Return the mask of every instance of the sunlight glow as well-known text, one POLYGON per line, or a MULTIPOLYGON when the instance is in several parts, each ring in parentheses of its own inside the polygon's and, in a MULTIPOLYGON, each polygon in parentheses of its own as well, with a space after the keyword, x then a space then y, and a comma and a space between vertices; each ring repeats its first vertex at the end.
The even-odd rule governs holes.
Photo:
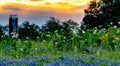
POLYGON ((32 0, 1 0, 1 4, 4 5, 8 3, 18 3, 30 5, 31 3, 31 5, 35 4, 33 5, 39 4, 52 3, 58 3, 59 2, 64 3, 68 3, 72 5, 81 5, 85 4, 91 0, 37 0, 39 1, 35 0, 36 1, 32 0))
MULTIPOLYGON (((0 0, 1 2, 0 1, 0 6, 5 7, 6 6, 10 7, 9 6, 13 6, 21 9, 27 10, 31 10, 34 9, 32 10, 36 9, 37 11, 37 7, 39 9, 42 9, 40 8, 44 9, 48 11, 49 9, 52 10, 59 12, 69 13, 76 12, 83 12, 84 10, 83 9, 87 8, 85 7, 90 0, 0 0)), ((11 7, 11 9, 12 8, 14 7, 11 7)))
POLYGON ((3 5, 7 3, 11 2, 11 0, 1 0, 1 4, 3 5))
MULTIPOLYGON (((62 2, 62 0, 46 0, 46 2, 62 2)), ((65 0, 63 0, 63 1, 64 1, 65 0)))

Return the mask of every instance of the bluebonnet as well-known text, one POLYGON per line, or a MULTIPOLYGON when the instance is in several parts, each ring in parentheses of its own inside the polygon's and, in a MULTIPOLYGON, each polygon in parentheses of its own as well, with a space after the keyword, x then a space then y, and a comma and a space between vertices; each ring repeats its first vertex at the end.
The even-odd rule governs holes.
POLYGON ((110 60, 106 60, 101 58, 99 59, 96 58, 92 55, 89 56, 90 60, 89 59, 90 62, 85 61, 88 60, 84 57, 74 57, 72 58, 67 56, 62 58, 63 59, 56 59, 54 62, 53 60, 51 61, 50 57, 46 55, 47 56, 39 57, 34 57, 34 56, 28 59, 26 58, 18 60, 14 60, 10 59, 11 60, 5 59, 0 59, 0 66, 23 66, 21 65, 26 66, 101 66, 103 62, 104 64, 105 62, 105 66, 120 66, 120 62, 112 63, 111 64, 110 60), (46 62, 49 61, 51 62, 46 62))
POLYGON ((41 47, 41 51, 45 51, 45 48, 43 47, 41 47))
POLYGON ((93 55, 90 55, 90 59, 92 60, 96 60, 95 59, 93 55))

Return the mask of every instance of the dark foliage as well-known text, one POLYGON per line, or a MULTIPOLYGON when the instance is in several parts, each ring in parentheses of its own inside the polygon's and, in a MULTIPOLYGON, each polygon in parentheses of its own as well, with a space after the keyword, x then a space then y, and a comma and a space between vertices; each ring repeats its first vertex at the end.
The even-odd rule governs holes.
POLYGON ((54 32, 56 30, 60 31, 59 30, 63 27, 60 25, 60 21, 59 20, 54 18, 55 17, 50 17, 50 20, 47 21, 46 24, 41 27, 41 31, 44 33, 45 32, 54 32))
POLYGON ((83 19, 82 28, 90 29, 91 28, 98 28, 99 29, 104 28, 108 28, 114 26, 120 27, 119 23, 120 19, 120 1, 118 0, 101 0, 98 2, 95 0, 91 1, 90 0, 89 7, 84 11, 85 13, 85 17, 83 19))
POLYGON ((0 40, 1 40, 4 34, 3 30, 3 26, 0 25, 0 40))
POLYGON ((30 23, 26 21, 27 22, 25 22, 20 26, 19 27, 19 33, 18 31, 19 35, 18 37, 21 39, 25 39, 29 38, 32 39, 36 39, 39 35, 40 32, 38 31, 40 30, 39 26, 34 24, 30 24, 30 23))
POLYGON ((41 32, 43 33, 50 32, 54 33, 56 30, 60 32, 61 34, 61 30, 64 31, 65 29, 65 32, 69 33, 70 32, 76 29, 77 29, 78 26, 79 25, 72 20, 70 20, 63 22, 59 22, 61 21, 53 17, 50 17, 50 20, 47 21, 46 24, 41 27, 41 32))

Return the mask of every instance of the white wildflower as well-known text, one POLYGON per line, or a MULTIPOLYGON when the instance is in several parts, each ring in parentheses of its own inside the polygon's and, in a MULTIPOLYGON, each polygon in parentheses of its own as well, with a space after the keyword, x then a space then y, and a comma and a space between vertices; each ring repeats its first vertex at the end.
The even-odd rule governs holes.
POLYGON ((110 24, 112 25, 114 23, 111 22, 110 24))
POLYGON ((120 22, 117 23, 120 24, 120 22))
POLYGON ((94 30, 93 34, 94 32, 94 35, 97 31, 98 30, 94 30))
POLYGON ((34 49, 37 50, 37 48, 34 49))
POLYGON ((56 41, 55 44, 58 44, 56 41))
POLYGON ((85 31, 82 31, 82 33, 85 33, 85 31))
POLYGON ((57 33, 59 31, 57 30, 54 32, 57 33))
POLYGON ((29 37, 26 37, 26 39, 29 39, 29 37))
POLYGON ((46 42, 46 40, 43 40, 43 42, 46 42))
POLYGON ((114 26, 114 28, 117 28, 117 26, 114 26))
POLYGON ((21 51, 23 51, 23 48, 20 48, 21 51))
POLYGON ((66 38, 65 36, 64 39, 66 38))
POLYGON ((27 41, 26 39, 25 43, 29 42, 27 41))
POLYGON ((45 36, 50 37, 49 33, 48 35, 45 36))
POLYGON ((3 38, 5 36, 2 35, 1 37, 3 38))
POLYGON ((39 36, 37 36, 37 39, 39 39, 39 36))

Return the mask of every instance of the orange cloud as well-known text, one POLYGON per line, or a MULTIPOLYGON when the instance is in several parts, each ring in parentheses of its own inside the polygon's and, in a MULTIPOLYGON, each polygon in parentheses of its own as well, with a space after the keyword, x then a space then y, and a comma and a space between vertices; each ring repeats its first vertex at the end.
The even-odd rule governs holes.
POLYGON ((19 17, 19 23, 21 23, 27 20, 28 21, 34 22, 38 24, 38 23, 41 24, 47 20, 48 18, 48 17, 52 16, 64 21, 64 20, 71 19, 75 20, 76 22, 80 23, 84 15, 83 11, 84 11, 85 8, 87 8, 87 4, 89 0, 0 0, 0 25, 2 21, 4 23, 5 21, 7 25, 8 23, 8 18, 10 17, 7 17, 11 14, 17 14, 19 17))
POLYGON ((84 1, 86 0, 11 0, 13 1, 9 0, 1 0, 0 7, 1 5, 3 9, 12 10, 16 10, 14 11, 19 10, 35 10, 46 11, 50 11, 51 10, 55 12, 70 13, 71 14, 75 13, 84 12, 82 11, 86 8, 86 4, 89 0, 84 1))
POLYGON ((2 7, 1 12, 12 11, 23 11, 21 10, 26 11, 34 11, 32 12, 36 11, 40 11, 49 12, 50 11, 60 13, 72 14, 79 13, 83 12, 83 11, 86 7, 86 5, 76 6, 74 6, 68 3, 56 2, 58 3, 52 3, 52 4, 48 2, 49 3, 46 3, 42 5, 35 6, 23 4, 19 4, 11 3, 4 5, 2 5, 2 7))

